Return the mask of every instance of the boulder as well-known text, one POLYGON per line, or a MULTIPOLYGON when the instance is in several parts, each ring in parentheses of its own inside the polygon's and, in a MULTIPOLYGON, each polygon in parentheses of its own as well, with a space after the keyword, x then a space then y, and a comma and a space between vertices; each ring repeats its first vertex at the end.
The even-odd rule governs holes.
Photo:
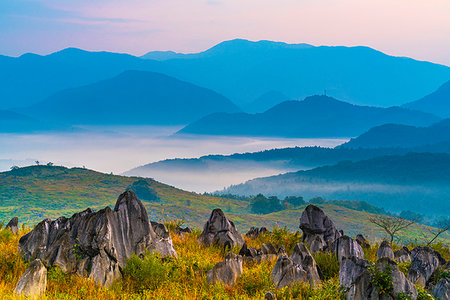
POLYGON ((210 284, 214 284, 220 282, 224 284, 232 287, 243 272, 242 265, 242 257, 235 254, 231 252, 229 252, 223 261, 216 264, 211 270, 207 272, 207 282, 210 284))
POLYGON ((152 221, 151 223, 153 231, 154 231, 156 236, 155 243, 155 251, 160 255, 163 257, 168 256, 177 257, 177 254, 173 246, 173 243, 171 238, 170 233, 164 224, 155 222, 152 221))
POLYGON ((355 239, 362 248, 370 248, 370 245, 362 234, 357 234, 356 238, 355 239))
POLYGON ((275 247, 270 243, 266 244, 264 242, 261 246, 261 253, 267 255, 277 255, 277 251, 275 247))
POLYGON ((312 286, 318 285, 321 281, 315 260, 308 250, 305 245, 301 243, 297 243, 290 258, 294 264, 300 265, 307 274, 306 279, 310 284, 312 286))
POLYGON ((377 287, 372 284, 372 274, 367 270, 363 271, 360 276, 356 279, 355 284, 347 295, 347 299, 363 300, 368 299, 398 299, 399 295, 407 296, 413 299, 417 299, 418 293, 413 283, 409 281, 403 273, 399 271, 397 263, 390 259, 385 257, 378 260, 375 266, 376 270, 386 272, 388 265, 390 269, 390 275, 392 279, 392 290, 387 294, 381 294, 377 287))
POLYGON ((392 260, 394 260, 394 253, 392 249, 387 241, 383 241, 380 245, 376 253, 376 255, 378 259, 383 258, 388 258, 392 260))
POLYGON ((267 291, 264 297, 264 300, 276 300, 276 296, 275 295, 272 291, 268 291, 268 293, 267 291))
POLYGON ((445 260, 441 256, 440 254, 429 247, 415 247, 411 252, 411 265, 408 274, 408 279, 414 283, 425 287, 428 281, 431 277, 435 270, 439 268, 440 266, 445 264, 445 260))
POLYGON ((142 203, 133 192, 129 190, 120 195, 113 210, 108 207, 97 212, 90 209, 75 214, 70 218, 61 217, 53 221, 47 219, 41 222, 30 232, 19 240, 19 248, 25 260, 30 261, 39 258, 46 267, 58 266, 66 273, 76 273, 87 276, 100 285, 109 286, 113 281, 121 276, 120 270, 126 265, 127 259, 134 254, 142 256, 148 251, 152 253, 156 251, 157 237, 150 224, 147 212, 142 203))
POLYGON ((312 253, 315 253, 327 248, 328 245, 327 244, 323 239, 323 237, 319 235, 315 235, 317 236, 312 237, 309 244, 310 249, 312 253))
POLYGON ((244 244, 241 249, 239 253, 242 257, 254 258, 259 255, 261 255, 261 251, 257 249, 250 247, 248 247, 247 243, 244 243, 244 244))
POLYGON ((227 218, 221 209, 214 209, 204 227, 203 231, 198 239, 200 243, 208 246, 211 245, 218 245, 222 247, 228 247, 241 246, 244 244, 244 240, 240 233, 237 230, 233 222, 227 218))
POLYGON ((5 229, 10 230, 14 234, 18 234, 19 230, 18 223, 18 217, 15 217, 11 219, 5 227, 5 229))
POLYGON ((290 258, 285 255, 280 255, 273 269, 271 274, 274 285, 278 288, 283 288, 292 284, 295 282, 305 282, 307 275, 306 271, 299 265, 294 263, 290 258))
POLYGON ((362 274, 371 263, 370 261, 362 259, 361 259, 354 256, 350 257, 343 257, 343 258, 340 264, 339 279, 340 285, 346 289, 350 289, 355 282, 358 277, 362 274))
POLYGON ((174 231, 175 233, 176 234, 182 236, 186 234, 189 234, 193 231, 188 227, 183 228, 179 226, 177 226, 174 231))
POLYGON ((340 262, 341 264, 343 257, 349 258, 354 257, 362 259, 364 258, 364 254, 363 250, 359 244, 354 240, 350 237, 345 235, 340 237, 333 243, 333 250, 336 255, 337 255, 339 263, 340 262))
POLYGON ((47 269, 41 261, 42 260, 36 259, 31 263, 19 280, 14 290, 15 295, 23 296, 31 298, 37 298, 45 294, 47 283, 47 269))
POLYGON ((403 246, 402 249, 399 250, 394 252, 394 254, 395 260, 399 263, 403 263, 411 260, 411 253, 407 247, 403 246))
POLYGON ((268 232, 267 228, 265 227, 258 228, 254 227, 251 227, 249 231, 246 234, 246 236, 252 239, 255 239, 264 234, 268 232))
POLYGON ((437 298, 435 299, 446 300, 450 300, 450 278, 441 278, 436 285, 433 290, 433 297, 437 298))
POLYGON ((262 262, 263 260, 267 260, 272 258, 276 256, 277 253, 275 247, 271 244, 262 244, 261 249, 257 249, 250 247, 249 248, 245 242, 239 253, 244 259, 246 261, 252 261, 258 263, 262 262))
POLYGON ((310 246, 314 240, 314 250, 318 249, 322 251, 325 251, 330 249, 334 241, 342 235, 337 229, 331 220, 319 207, 312 205, 308 205, 303 212, 300 219, 300 228, 303 232, 302 241, 310 246))

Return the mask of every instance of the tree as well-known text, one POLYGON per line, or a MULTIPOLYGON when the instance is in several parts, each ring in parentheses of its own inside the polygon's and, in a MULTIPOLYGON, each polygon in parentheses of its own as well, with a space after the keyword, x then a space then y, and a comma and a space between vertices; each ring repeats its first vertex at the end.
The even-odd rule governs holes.
POLYGON ((38 160, 37 160, 35 161, 36 165, 38 165, 39 167, 40 163, 38 160))
POLYGON ((375 215, 377 216, 371 216, 368 218, 369 222, 370 222, 383 229, 387 234, 390 238, 390 243, 392 243, 394 239, 396 234, 402 230, 412 225, 418 221, 416 220, 407 220, 397 216, 375 215))
POLYGON ((273 212, 282 210, 283 208, 280 201, 276 196, 272 196, 268 198, 267 198, 262 194, 258 194, 256 197, 252 198, 251 202, 249 206, 251 211, 254 213, 261 214, 265 214, 273 212))
POLYGON ((443 233, 449 230, 450 230, 450 218, 446 218, 448 219, 442 219, 437 222, 434 226, 434 228, 431 228, 427 229, 428 233, 431 235, 431 239, 427 240, 427 246, 429 246, 443 233))
POLYGON ((51 166, 49 167, 53 166, 53 163, 52 162, 48 162, 47 165, 47 166, 51 166))
POLYGON ((19 167, 15 165, 10 168, 11 170, 15 170, 19 169, 19 167))
POLYGON ((284 200, 285 203, 289 203, 291 206, 296 207, 300 206, 305 204, 304 198, 300 196, 286 196, 284 200))

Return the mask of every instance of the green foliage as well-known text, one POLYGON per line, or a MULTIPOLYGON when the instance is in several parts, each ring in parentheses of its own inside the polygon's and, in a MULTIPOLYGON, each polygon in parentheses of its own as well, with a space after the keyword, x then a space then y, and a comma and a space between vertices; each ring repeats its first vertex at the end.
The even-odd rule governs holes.
POLYGON ((129 186, 126 189, 133 190, 138 197, 140 199, 144 201, 157 202, 161 201, 160 200, 156 191, 150 187, 150 184, 145 180, 141 179, 134 182, 129 186))
POLYGON ((266 234, 267 238, 265 239, 270 240, 270 241, 275 247, 279 247, 283 246, 288 253, 292 252, 296 244, 300 242, 301 238, 301 234, 297 231, 293 233, 289 231, 288 230, 286 226, 282 227, 273 227, 272 231, 270 234, 266 234))
POLYGON ((300 196, 287 196, 283 201, 293 207, 297 207, 305 204, 304 198, 300 196))
POLYGON ((323 275, 325 280, 326 280, 338 277, 340 268, 339 262, 337 257, 334 253, 328 252, 320 252, 320 251, 316 253, 315 252, 314 257, 317 265, 320 269, 323 275))
POLYGON ((425 288, 419 285, 416 285, 416 287, 418 294, 417 300, 434 300, 434 297, 425 290, 425 288))
POLYGON ((378 270, 375 265, 372 265, 368 267, 369 272, 372 274, 371 282, 373 286, 375 286, 378 290, 380 295, 383 294, 387 295, 391 293, 393 289, 393 283, 391 275, 391 268, 388 264, 384 270, 378 270))
POLYGON ((249 205, 251 212, 258 214, 266 214, 282 210, 283 208, 280 201, 277 197, 273 196, 267 198, 263 195, 259 193, 256 197, 252 198, 250 205, 249 205))
POLYGON ((399 269, 406 277, 407 275, 411 265, 411 261, 405 261, 407 262, 399 263, 398 266, 399 269))
POLYGON ((431 285, 436 285, 440 279, 445 278, 449 278, 450 280, 450 270, 447 270, 442 267, 440 267, 433 273, 429 281, 431 285))

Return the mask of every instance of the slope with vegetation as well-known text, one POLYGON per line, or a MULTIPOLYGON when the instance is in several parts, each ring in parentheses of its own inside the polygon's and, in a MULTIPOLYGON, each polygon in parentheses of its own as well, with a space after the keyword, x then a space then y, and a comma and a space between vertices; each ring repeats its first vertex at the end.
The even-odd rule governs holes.
POLYGON ((420 99, 403 105, 406 108, 418 110, 430 113, 446 118, 450 118, 450 81, 448 81, 445 83, 434 92, 420 99))

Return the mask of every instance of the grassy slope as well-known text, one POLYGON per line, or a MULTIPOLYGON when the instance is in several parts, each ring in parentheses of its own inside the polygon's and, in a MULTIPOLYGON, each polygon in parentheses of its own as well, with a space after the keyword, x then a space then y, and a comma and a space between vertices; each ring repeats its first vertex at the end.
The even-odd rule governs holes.
MULTIPOLYGON (((6 222, 14 216, 18 216, 20 221, 32 226, 46 217, 55 218, 62 215, 67 216, 90 207, 96 210, 109 206, 114 206, 117 198, 126 188, 138 179, 137 177, 128 177, 105 174, 85 169, 77 168, 68 169, 63 167, 33 166, 7 172, 0 173, 0 219, 6 222)), ((145 179, 161 198, 161 202, 144 202, 152 220, 164 220, 183 219, 186 225, 201 229, 213 208, 221 207, 235 223, 240 231, 245 232, 252 226, 265 226, 269 228, 275 226, 286 227, 293 232, 298 229, 299 219, 304 207, 295 208, 265 215, 250 214, 247 208, 248 203, 244 201, 206 196, 184 191, 158 182, 151 179, 145 179)), ((368 223, 366 213, 332 205, 321 205, 324 210, 341 229, 353 236, 358 233, 363 233, 372 239, 383 236, 381 232, 368 223)), ((404 237, 408 239, 419 237, 420 226, 408 231, 404 237)), ((450 237, 446 234, 445 239, 449 241, 450 237)))

